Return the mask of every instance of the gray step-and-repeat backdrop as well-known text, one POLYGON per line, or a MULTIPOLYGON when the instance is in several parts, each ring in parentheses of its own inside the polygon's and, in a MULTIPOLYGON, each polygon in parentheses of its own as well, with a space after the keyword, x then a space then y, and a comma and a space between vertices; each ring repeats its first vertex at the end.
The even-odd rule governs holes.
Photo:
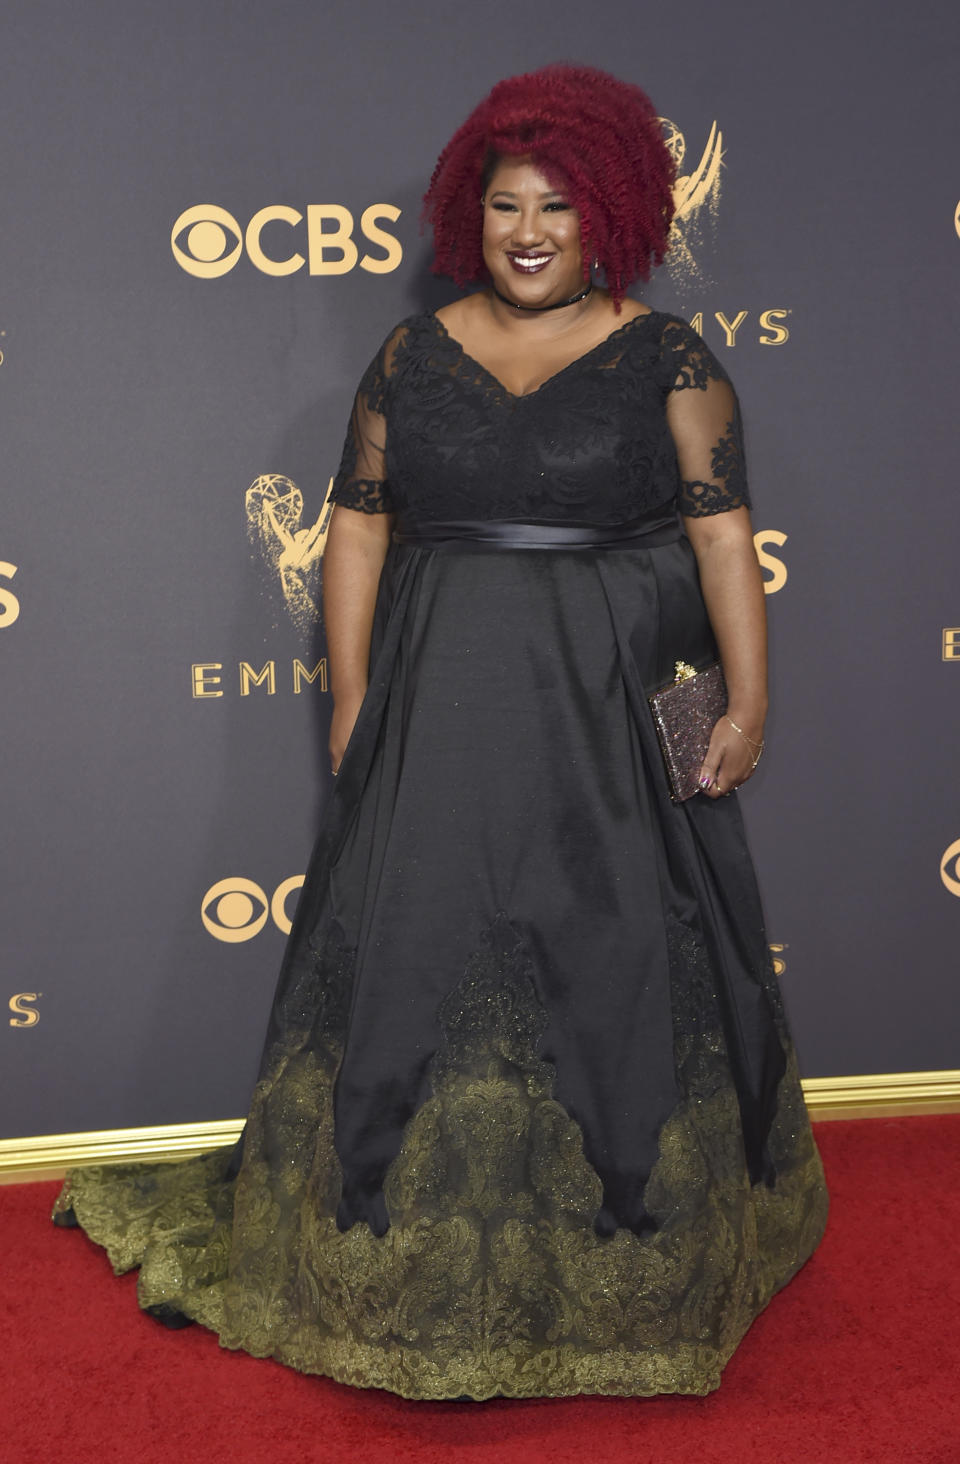
POLYGON ((0 349, 3 509, 0 531, 0 651, 3 667, 3 1137, 230 1118, 245 1112, 282 947, 328 783, 329 689, 318 603, 328 492, 358 375, 393 322, 453 297, 453 286, 430 277, 418 206, 438 149, 496 79, 558 59, 586 61, 641 83, 655 99, 681 163, 676 248, 645 297, 692 320, 732 373, 743 403, 772 635, 773 699, 766 758, 742 799, 805 1076, 903 1072, 957 1067, 956 979, 960 913, 960 807, 956 769, 960 647, 954 423, 960 167, 956 66, 960 13, 954 4, 805 5, 576 3, 395 6, 390 0, 284 0, 272 5, 39 1, 6 8, 3 33, 0 349))

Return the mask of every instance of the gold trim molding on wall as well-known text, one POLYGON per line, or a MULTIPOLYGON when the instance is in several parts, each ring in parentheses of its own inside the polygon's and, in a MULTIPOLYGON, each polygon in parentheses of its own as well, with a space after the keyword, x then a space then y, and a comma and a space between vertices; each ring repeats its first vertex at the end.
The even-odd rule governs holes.
MULTIPOLYGON (((66 1169, 82 1165, 138 1161, 163 1162, 186 1158, 235 1142, 244 1124, 243 1118, 211 1122, 113 1130, 0 1140, 0 1184, 61 1178, 66 1169)), ((803 1079, 803 1090, 812 1121, 960 1112, 960 1069, 911 1073, 803 1079)))
POLYGON ((236 1142, 245 1120, 232 1119, 212 1122, 111 1130, 0 1140, 0 1184, 62 1177, 67 1169, 81 1165, 176 1160, 187 1158, 236 1142))

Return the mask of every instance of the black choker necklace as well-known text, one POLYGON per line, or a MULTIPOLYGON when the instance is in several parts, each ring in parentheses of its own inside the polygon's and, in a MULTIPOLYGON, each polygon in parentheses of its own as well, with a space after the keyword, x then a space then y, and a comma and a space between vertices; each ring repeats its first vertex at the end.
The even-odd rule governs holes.
POLYGON ((521 305, 509 299, 503 295, 493 286, 493 292, 501 301, 512 308, 523 311, 536 312, 547 311, 565 307, 576 303, 584 299, 591 293, 593 286, 591 281, 578 293, 563 301, 541 306, 521 305))

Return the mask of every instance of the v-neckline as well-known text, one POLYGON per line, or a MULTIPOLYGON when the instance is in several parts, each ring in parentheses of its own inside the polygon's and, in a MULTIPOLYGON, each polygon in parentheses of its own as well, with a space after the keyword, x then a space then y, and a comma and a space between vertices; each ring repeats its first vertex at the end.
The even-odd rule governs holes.
POLYGON ((652 308, 646 312, 639 314, 617 327, 595 345, 570 361, 546 378, 530 391, 521 393, 514 393, 488 368, 469 353, 457 338, 452 335, 436 313, 430 313, 428 317, 446 340, 456 347, 461 356, 491 381, 504 396, 516 402, 534 397, 573 368, 587 360, 622 333, 641 322, 663 313, 652 308))

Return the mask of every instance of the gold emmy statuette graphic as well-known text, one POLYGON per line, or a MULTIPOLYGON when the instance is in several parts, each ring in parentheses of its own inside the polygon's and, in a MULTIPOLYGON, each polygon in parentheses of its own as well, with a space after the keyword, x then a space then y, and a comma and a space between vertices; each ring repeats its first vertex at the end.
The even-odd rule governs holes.
POLYGON ((295 626, 305 635, 310 633, 320 618, 319 589, 319 571, 333 506, 328 502, 334 479, 329 480, 320 514, 312 525, 302 526, 303 496, 300 490, 290 479, 278 473, 258 476, 245 494, 248 538, 259 551, 265 566, 277 577, 289 615, 295 626))
MULTIPOLYGON (((17 596, 11 591, 0 586, 0 628, 6 628, 12 626, 20 615, 20 602, 17 596)), ((17 572, 18 566, 0 559, 0 578, 13 579, 17 572)))
POLYGON ((287 903, 291 894, 303 886, 305 875, 299 874, 281 881, 270 898, 260 885, 243 877, 231 877, 217 882, 206 891, 201 902, 201 920, 208 933, 218 940, 230 944, 246 942, 261 932, 270 916, 278 929, 287 936, 291 930, 291 919, 287 909, 287 903))
POLYGON ((682 172, 686 154, 686 141, 680 128, 668 118, 659 118, 667 145, 678 169, 673 191, 675 211, 665 263, 675 285, 691 286, 703 283, 704 275, 694 253, 702 244, 705 218, 715 227, 718 215, 721 187, 721 171, 724 161, 721 133, 716 122, 712 123, 707 141, 697 166, 690 172, 682 172))
POLYGON ((9 1025, 16 1028, 28 1028, 36 1026, 39 1022, 41 1016, 34 1005, 41 997, 43 993, 31 992, 22 992, 11 997, 8 1004, 10 1010, 13 1014, 9 1019, 9 1025))
POLYGON ((960 839, 953 842, 945 851, 940 862, 940 875, 945 888, 954 896, 960 897, 960 839))

